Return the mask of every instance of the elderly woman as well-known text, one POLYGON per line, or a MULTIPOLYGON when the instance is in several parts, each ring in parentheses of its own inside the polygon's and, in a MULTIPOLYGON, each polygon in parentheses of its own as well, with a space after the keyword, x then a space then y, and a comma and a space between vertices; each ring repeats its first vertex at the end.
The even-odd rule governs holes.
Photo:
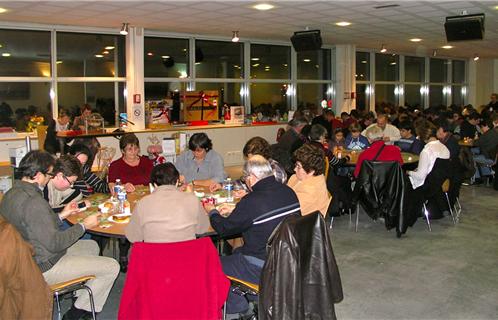
POLYGON ((153 193, 141 199, 135 207, 129 224, 126 228, 126 237, 131 242, 138 242, 140 241, 165 243, 192 240, 196 238, 196 234, 206 233, 210 225, 206 213, 199 200, 192 193, 184 192, 178 189, 179 181, 179 173, 172 163, 165 163, 155 166, 152 171, 150 179, 155 188, 153 193), (164 207, 157 204, 168 204, 168 209, 164 211, 164 207))
POLYGON ((153 167, 153 163, 148 157, 139 155, 140 151, 139 141, 135 134, 124 134, 120 140, 119 146, 123 156, 119 159, 114 161, 110 164, 108 177, 109 187, 112 192, 117 178, 120 179, 122 184, 124 185, 127 192, 133 192, 136 185, 148 185, 150 181, 150 175, 153 167))
POLYGON ((302 215, 309 214, 317 210, 325 217, 331 198, 328 193, 324 174, 324 154, 322 150, 313 145, 305 144, 294 152, 295 164, 295 174, 291 176, 288 182, 288 186, 294 190, 298 197, 301 208, 302 215))
POLYGON ((212 142, 205 133, 197 133, 192 135, 189 141, 189 149, 182 153, 177 159, 175 165, 181 175, 180 180, 186 183, 191 183, 195 185, 206 186, 210 186, 217 183, 221 183, 224 179, 224 163, 222 158, 216 151, 212 150, 212 142))

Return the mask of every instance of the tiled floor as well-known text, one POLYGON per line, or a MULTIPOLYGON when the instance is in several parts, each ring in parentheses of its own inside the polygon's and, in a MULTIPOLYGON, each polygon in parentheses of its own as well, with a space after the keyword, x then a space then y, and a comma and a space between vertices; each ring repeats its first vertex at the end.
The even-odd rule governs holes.
MULTIPOLYGON (((382 224, 370 221, 365 214, 360 214, 360 230, 356 234, 349 225, 349 219, 345 217, 335 220, 332 235, 335 254, 340 269, 345 299, 335 307, 339 319, 498 319, 498 192, 486 186, 463 187, 461 197, 463 211, 460 223, 455 227, 449 218, 433 221, 433 231, 429 233, 422 219, 400 239, 396 238, 395 233, 386 231, 382 224)), ((121 273, 99 319, 116 319, 124 277, 121 273)))

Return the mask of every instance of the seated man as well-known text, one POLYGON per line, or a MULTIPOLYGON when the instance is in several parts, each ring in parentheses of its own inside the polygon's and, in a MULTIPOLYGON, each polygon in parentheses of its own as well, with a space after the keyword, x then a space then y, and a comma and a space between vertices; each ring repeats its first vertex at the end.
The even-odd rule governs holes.
MULTIPOLYGON (((244 166, 244 174, 246 178, 246 183, 252 191, 242 198, 226 219, 212 204, 206 204, 205 208, 209 213, 211 225, 220 236, 228 236, 242 234, 244 245, 238 248, 229 256, 221 256, 224 274, 254 283, 259 283, 261 271, 266 259, 266 245, 269 237, 273 231, 284 218, 291 214, 300 214, 300 207, 298 199, 293 190, 286 185, 276 181, 270 163, 260 155, 255 155, 247 160, 244 166)), ((247 299, 230 292, 227 303, 227 313, 244 313, 248 308, 247 299)), ((224 207, 220 209, 222 214, 228 213, 228 209, 224 207)))
POLYGON ((490 175, 491 173, 489 167, 495 163, 498 150, 498 115, 495 114, 492 121, 488 119, 481 124, 481 129, 483 133, 479 139, 475 141, 475 146, 479 148, 481 154, 475 154, 474 157, 475 162, 478 164, 476 171, 475 178, 480 178, 484 175, 490 175))
POLYGON ((288 176, 292 175, 294 167, 292 160, 292 153, 305 143, 305 139, 301 133, 304 127, 308 124, 306 119, 301 117, 297 117, 292 119, 289 123, 289 128, 281 137, 278 143, 271 146, 271 150, 272 154, 271 158, 277 161, 285 170, 288 176))
MULTIPOLYGON (((70 280, 85 275, 96 275, 95 279, 88 281, 87 285, 91 288, 94 296, 95 308, 97 312, 101 311, 119 271, 119 265, 114 259, 98 256, 99 250, 97 244, 91 240, 78 240, 84 233, 86 229, 96 227, 99 222, 99 215, 90 215, 81 222, 63 231, 60 230, 61 221, 78 210, 73 203, 68 204, 60 214, 54 213, 47 202, 43 198, 41 190, 49 181, 53 177, 54 159, 48 152, 36 150, 28 153, 22 160, 19 167, 21 181, 16 181, 13 187, 5 195, 0 205, 0 212, 6 220, 16 227, 24 239, 34 247, 34 259, 48 284, 52 284, 70 280)), ((79 319, 91 310, 89 297, 86 292, 78 292, 76 301, 71 309, 64 315, 64 319, 79 319)))
MULTIPOLYGON (((388 123, 388 115, 384 114, 378 114, 377 118, 376 123, 372 124, 365 129, 361 134, 365 136, 370 139, 370 131, 379 129, 382 133, 382 140, 387 144, 391 145, 396 141, 400 139, 400 131, 394 126, 388 123)), ((371 144, 374 141, 369 140, 371 144)))
POLYGON ((419 155, 424 147, 424 143, 416 137, 415 137, 414 133, 415 131, 411 122, 406 120, 400 122, 399 127, 400 131, 401 139, 395 142, 395 145, 399 147, 402 152, 406 152, 415 154, 419 155))

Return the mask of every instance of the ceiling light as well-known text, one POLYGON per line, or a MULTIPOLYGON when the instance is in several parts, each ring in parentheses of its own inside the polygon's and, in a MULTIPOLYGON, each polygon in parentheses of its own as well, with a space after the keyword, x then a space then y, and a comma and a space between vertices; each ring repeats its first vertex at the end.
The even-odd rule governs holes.
POLYGON ((362 60, 361 62, 362 64, 366 64, 368 62, 366 60, 362 60))
POLYGON ((109 51, 106 50, 101 53, 105 55, 109 54, 109 51))
POLYGON ((308 59, 303 59, 303 62, 309 62, 312 60, 308 59))
POLYGON ((160 57, 164 59, 168 59, 171 57, 168 55, 164 55, 160 57))
POLYGON ((239 36, 238 31, 232 31, 233 34, 232 39, 231 41, 234 42, 238 42, 240 40, 239 36))
POLYGON ((283 64, 284 67, 288 67, 288 64, 283 64))
POLYGON ((495 8, 493 9, 498 10, 498 5, 493 7, 495 8))
POLYGON ((62 64, 64 62, 62 61, 56 61, 56 64, 62 64))
POLYGON ((251 65, 254 67, 258 67, 259 65, 259 63, 251 65))
POLYGON ((473 59, 474 61, 478 61, 479 59, 480 58, 478 54, 474 54, 474 58, 473 59))
POLYGON ((153 56, 153 53, 152 52, 148 52, 147 55, 148 56, 153 56))
POLYGON ((391 62, 390 65, 396 65, 396 62, 391 62))
POLYGON ((101 54, 96 54, 95 57, 99 58, 103 58, 103 55, 101 54))
POLYGON ((255 5, 254 4, 253 8, 258 10, 263 11, 269 10, 274 8, 274 6, 270 4, 266 3, 263 3, 255 5))
POLYGON ((454 47, 450 45, 444 45, 446 46, 442 46, 441 48, 446 49, 451 49, 454 47))
POLYGON ((7 9, 3 8, 0 8, 0 14, 3 13, 7 12, 7 9))
POLYGON ((112 46, 107 46, 103 49, 108 50, 112 50, 116 47, 112 46))
POLYGON ((127 23, 123 23, 122 27, 120 31, 120 34, 123 35, 128 35, 129 28, 129 24, 127 23))
POLYGON ((260 59, 256 57, 250 59, 253 61, 259 61, 260 59))
POLYGON ((382 44, 380 52, 383 53, 387 52, 387 50, 385 44, 382 44))
POLYGON ((12 55, 9 53, 2 53, 2 56, 5 57, 9 57, 12 55))
POLYGON ((432 55, 434 57, 438 56, 437 55, 437 51, 438 50, 434 49, 432 55))
POLYGON ((334 23, 338 26, 345 27, 345 26, 349 26, 352 24, 349 22, 345 21, 341 21, 336 23, 334 23))
POLYGON ((419 38, 413 38, 409 40, 412 42, 420 42, 423 40, 419 38))

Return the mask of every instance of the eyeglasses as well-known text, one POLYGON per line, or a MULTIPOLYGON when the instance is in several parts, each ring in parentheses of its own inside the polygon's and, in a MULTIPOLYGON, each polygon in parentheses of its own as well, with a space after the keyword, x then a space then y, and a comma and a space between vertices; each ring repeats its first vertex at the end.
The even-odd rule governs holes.
POLYGON ((70 187, 73 187, 74 183, 75 182, 71 182, 65 175, 61 176, 67 181, 70 187))
POLYGON ((55 174, 52 172, 48 172, 44 174, 49 177, 51 179, 55 177, 55 174))

